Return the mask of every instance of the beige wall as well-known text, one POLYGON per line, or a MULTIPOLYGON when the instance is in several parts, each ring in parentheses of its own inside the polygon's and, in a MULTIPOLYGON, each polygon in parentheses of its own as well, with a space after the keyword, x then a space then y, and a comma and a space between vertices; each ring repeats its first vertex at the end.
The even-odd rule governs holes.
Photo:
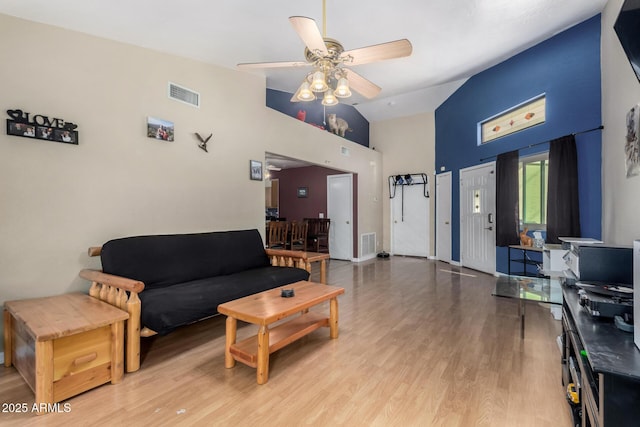
POLYGON ((264 160, 265 150, 359 174, 359 234, 371 232, 382 233, 381 186, 381 154, 320 130, 265 107, 265 85, 264 78, 52 27, 0 15, 0 51, 5 59, 0 70, 0 110, 18 109, 78 123, 79 146, 9 136, 0 131, 0 301, 88 290, 88 283, 76 277, 80 268, 99 268, 99 260, 86 256, 87 246, 102 244, 109 239, 129 235, 257 228, 264 232, 265 182, 249 181, 249 159, 264 160), (146 137, 147 115, 175 122, 175 142, 160 142, 146 137), (200 92, 202 105, 199 109, 166 98, 168 80, 200 92), (199 149, 193 133, 212 134, 207 153, 199 149), (341 145, 350 148, 350 158, 340 155, 341 145))
POLYGON ((602 55, 601 59, 602 75, 602 111, 604 128, 603 135, 602 170, 602 184, 603 212, 602 219, 603 239, 609 244, 632 244, 634 239, 640 239, 640 221, 638 217, 640 210, 640 176, 626 178, 624 150, 626 130, 626 114, 635 105, 640 104, 640 85, 626 57, 613 28, 616 19, 624 0, 609 0, 602 14, 602 55))
POLYGON ((435 146, 435 118, 434 113, 425 113, 417 115, 372 123, 370 125, 370 146, 383 154, 382 177, 383 187, 382 191, 384 200, 382 200, 383 216, 383 246, 386 251, 391 251, 390 232, 391 228, 390 219, 390 213, 389 190, 387 180, 389 176, 400 174, 424 172, 428 174, 430 195, 430 211, 429 252, 431 257, 435 255, 435 146))

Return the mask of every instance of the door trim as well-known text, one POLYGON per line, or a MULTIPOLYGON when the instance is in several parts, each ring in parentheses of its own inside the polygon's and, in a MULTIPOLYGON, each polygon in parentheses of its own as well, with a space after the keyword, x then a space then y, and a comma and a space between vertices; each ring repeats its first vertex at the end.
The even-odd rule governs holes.
POLYGON ((435 220, 436 228, 435 226, 436 236, 436 259, 439 260, 450 263, 452 262, 452 256, 451 252, 452 248, 452 230, 451 223, 452 201, 453 190, 452 185, 452 171, 436 174, 435 180, 436 190, 436 199, 435 220), (446 260, 443 260, 439 251, 439 235, 440 235, 438 227, 440 223, 440 214, 439 210, 441 193, 438 189, 439 180, 448 177, 450 190, 447 198, 449 205, 449 213, 450 231, 449 240, 450 252, 446 260))

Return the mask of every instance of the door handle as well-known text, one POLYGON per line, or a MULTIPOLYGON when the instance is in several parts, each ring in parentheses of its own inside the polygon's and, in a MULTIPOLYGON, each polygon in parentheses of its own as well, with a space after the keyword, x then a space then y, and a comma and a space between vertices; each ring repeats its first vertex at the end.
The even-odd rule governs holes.
POLYGON ((485 227, 486 230, 493 230, 492 226, 488 226, 490 227, 485 227))
POLYGON ((351 222, 347 221, 346 220, 346 224, 349 224, 351 222))
POLYGON ((449 221, 445 221, 445 225, 449 225, 449 221))
POLYGON ((491 224, 493 223, 493 213, 489 213, 488 216, 488 223, 491 224))

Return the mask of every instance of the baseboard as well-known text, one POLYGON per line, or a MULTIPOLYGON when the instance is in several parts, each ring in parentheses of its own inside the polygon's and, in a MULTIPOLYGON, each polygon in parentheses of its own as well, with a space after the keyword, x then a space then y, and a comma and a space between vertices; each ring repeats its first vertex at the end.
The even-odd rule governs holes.
POLYGON ((450 261, 450 265, 458 266, 462 266, 461 262, 452 260, 450 261))
POLYGON ((361 262, 376 258, 378 256, 375 254, 370 254, 363 257, 357 258, 352 259, 352 262, 361 262))
POLYGON ((433 256, 428 256, 428 259, 433 260, 438 260, 438 258, 436 256, 432 255, 433 256))

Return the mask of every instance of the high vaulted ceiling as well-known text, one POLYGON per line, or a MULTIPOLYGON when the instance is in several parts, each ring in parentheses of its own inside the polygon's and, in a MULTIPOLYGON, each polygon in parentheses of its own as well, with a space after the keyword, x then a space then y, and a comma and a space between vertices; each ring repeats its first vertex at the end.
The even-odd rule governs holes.
MULTIPOLYGON (((356 95, 343 101, 354 105, 370 122, 432 111, 470 77, 600 12, 607 0, 426 0, 364 1, 326 0, 326 35, 340 41, 346 50, 407 38, 412 43, 413 52, 410 57, 354 66, 354 70, 383 89, 372 101, 356 95)), ((288 16, 306 16, 314 19, 322 32, 322 0, 0 0, 0 13, 66 28, 230 68, 245 62, 304 61, 304 45, 288 21, 288 16)), ((266 76, 267 87, 293 93, 306 73, 306 67, 254 72, 266 76)))

